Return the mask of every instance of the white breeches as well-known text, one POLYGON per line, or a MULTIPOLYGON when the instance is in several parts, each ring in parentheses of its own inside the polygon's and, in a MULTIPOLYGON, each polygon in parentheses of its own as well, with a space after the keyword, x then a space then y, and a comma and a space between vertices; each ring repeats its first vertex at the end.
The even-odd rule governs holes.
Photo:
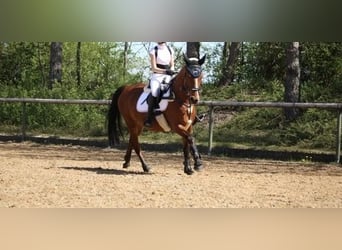
POLYGON ((150 80, 150 85, 152 96, 157 97, 159 96, 160 92, 160 84, 164 81, 168 83, 171 79, 171 76, 169 75, 161 74, 153 73, 150 80))

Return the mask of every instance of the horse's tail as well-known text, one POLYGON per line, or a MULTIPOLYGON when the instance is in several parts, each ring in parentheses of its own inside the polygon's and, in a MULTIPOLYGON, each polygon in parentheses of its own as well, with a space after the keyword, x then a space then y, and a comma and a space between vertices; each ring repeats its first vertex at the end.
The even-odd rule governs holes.
POLYGON ((107 128, 108 135, 109 147, 112 147, 120 144, 120 136, 123 136, 122 132, 121 121, 121 115, 118 106, 118 100, 124 88, 124 86, 122 86, 115 91, 112 96, 112 101, 109 108, 107 116, 108 123, 107 128))

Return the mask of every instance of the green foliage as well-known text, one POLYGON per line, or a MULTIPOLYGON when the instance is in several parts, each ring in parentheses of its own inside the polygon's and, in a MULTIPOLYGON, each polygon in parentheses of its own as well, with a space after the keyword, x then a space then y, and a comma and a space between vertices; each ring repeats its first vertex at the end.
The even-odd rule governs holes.
MULTIPOLYGON (((276 108, 238 108, 240 109, 215 108, 215 115, 221 117, 224 113, 229 119, 220 119, 215 122, 214 142, 218 145, 222 145, 234 147, 271 148, 286 148, 290 147, 294 150, 313 149, 324 151, 333 151, 335 147, 336 133, 336 113, 328 110, 314 109, 302 110, 300 117, 296 120, 290 123, 285 121, 282 109, 276 108)), ((203 94, 206 100, 228 100, 251 101, 282 101, 282 95, 283 91, 282 84, 278 81, 273 81, 263 85, 268 87, 255 88, 256 83, 237 84, 227 87, 221 88, 219 93, 212 86, 204 88, 203 94)), ((207 128, 200 128, 203 134, 198 136, 203 141, 207 141, 207 128)))
POLYGON ((311 109, 304 113, 302 117, 296 121, 283 128, 284 132, 281 138, 283 142, 287 145, 296 145, 302 147, 309 145, 313 148, 322 149, 328 149, 332 150, 335 145, 336 121, 336 116, 333 112, 311 109))
MULTIPOLYGON (((127 68, 124 68, 124 43, 81 42, 81 82, 77 83, 77 73, 76 56, 77 42, 63 42, 63 79, 61 83, 54 83, 52 89, 48 89, 50 44, 46 42, 16 42, 10 43, 0 42, 0 97, 19 97, 69 99, 109 99, 113 91, 121 85, 145 80, 144 72, 149 66, 148 61, 129 49, 126 58, 127 68)), ((303 110, 297 120, 290 123, 285 122, 282 109, 262 109, 254 108, 224 109, 214 109, 217 114, 229 113, 229 119, 219 120, 215 125, 214 140, 217 144, 254 147, 287 147, 332 150, 335 146, 336 113, 313 109, 303 110)), ((202 100, 263 101, 283 101, 284 91, 284 64, 286 43, 243 42, 233 85, 218 88, 214 85, 221 72, 222 43, 217 43, 215 47, 202 48, 208 56, 205 66, 206 82, 203 87, 202 100)), ((300 44, 301 84, 300 88, 301 102, 341 102, 342 90, 342 46, 340 42, 332 43, 320 43, 304 42, 300 44)), ((69 134, 75 136, 104 136, 107 107, 77 105, 27 104, 26 109, 28 116, 28 132, 62 135, 69 134)), ((22 105, 18 104, 8 104, 0 103, 0 129, 21 126, 22 105)), ((207 142, 207 128, 204 123, 196 126, 196 137, 203 143, 207 142)), ((176 48, 177 66, 182 63, 181 50, 176 48)), ((206 112, 206 107, 199 107, 199 112, 206 112)))
POLYGON ((342 47, 340 41, 335 43, 303 43, 302 46, 301 60, 302 74, 302 89, 303 101, 312 102, 312 101, 329 102, 340 102, 342 94, 342 47))
POLYGON ((3 84, 13 86, 24 86, 28 88, 32 88, 37 87, 31 84, 35 83, 44 84, 44 80, 47 78, 48 72, 48 60, 49 50, 48 43, 40 43, 18 42, 14 42, 12 43, 2 43, 2 50, 0 56, 0 84, 3 84))
POLYGON ((233 85, 229 86, 223 86, 218 89, 215 85, 209 84, 203 86, 203 90, 202 97, 203 100, 223 100, 246 101, 282 101, 283 97, 283 86, 281 82, 277 80, 272 81, 262 81, 258 83, 254 81, 241 83, 237 83, 233 85))
MULTIPOLYGON (((47 84, 49 72, 49 43, 1 43, 0 64, 0 97, 16 97, 39 98, 66 99, 109 99, 116 88, 127 82, 135 82, 141 80, 141 74, 132 74, 125 72, 120 44, 116 43, 82 43, 81 50, 81 84, 76 83, 76 49, 77 43, 69 43, 63 43, 63 78, 62 83, 55 82, 52 89, 48 89, 47 84)), ((100 135, 105 133, 105 123, 107 107, 99 107, 75 105, 31 104, 26 104, 26 110, 28 117, 28 131, 39 131, 39 133, 47 133, 70 134, 79 136, 90 135, 100 135)), ((0 126, 20 126, 22 107, 18 104, 0 104, 0 126)))
MULTIPOLYGON (((284 121, 283 110, 279 109, 261 109, 245 108, 231 111, 233 118, 224 122, 220 122, 215 129, 214 142, 227 145, 236 144, 253 147, 292 147, 298 150, 302 148, 310 149, 331 150, 335 149, 336 125, 336 116, 334 112, 317 109, 302 110, 300 115, 295 121, 288 123, 284 121)), ((249 101, 283 101, 284 91, 284 77, 285 43, 249 43, 245 41, 237 72, 239 81, 230 86, 223 87, 218 90, 214 87, 204 88, 205 99, 249 101)), ((342 90, 342 43, 315 43, 303 42, 301 46, 301 52, 300 57, 301 71, 300 101, 305 102, 341 102, 342 90)))
POLYGON ((341 81, 342 77, 342 48, 341 43, 337 42, 331 43, 309 43, 307 42, 302 44, 301 63, 302 68, 306 71, 306 76, 302 79, 305 81, 314 81, 323 85, 330 87, 332 83, 337 81, 341 81))
POLYGON ((298 119, 294 122, 290 123, 285 123, 282 115, 282 111, 278 109, 249 109, 237 115, 229 122, 221 125, 218 129, 219 132, 215 135, 215 141, 222 142, 226 141, 257 147, 275 146, 284 147, 292 147, 306 149, 310 149, 333 150, 335 146, 336 120, 336 114, 326 111, 311 109, 306 112, 298 119))
POLYGON ((240 67, 241 73, 241 78, 245 80, 255 80, 259 81, 262 79, 267 81, 278 80, 282 80, 285 70, 284 66, 285 54, 285 49, 286 43, 274 42, 247 42, 243 44, 242 56, 243 56, 242 64, 240 67))

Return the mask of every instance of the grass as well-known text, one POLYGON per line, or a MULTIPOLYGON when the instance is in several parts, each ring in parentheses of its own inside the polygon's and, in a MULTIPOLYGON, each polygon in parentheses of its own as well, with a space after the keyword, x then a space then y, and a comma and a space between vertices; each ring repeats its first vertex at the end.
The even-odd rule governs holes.
MULTIPOLYGON (((284 121, 284 117, 281 109, 242 108, 238 109, 224 108, 214 108, 214 134, 213 143, 215 147, 246 149, 313 152, 334 152, 336 144, 336 116, 333 112, 322 110, 312 109, 304 111, 298 119, 291 123, 284 121)), ((106 132, 105 115, 107 111, 107 107, 67 107, 59 108, 51 106, 34 106, 30 105, 27 111, 37 115, 30 115, 27 128, 27 135, 45 135, 59 137, 71 137, 101 139, 106 139, 106 132), (55 124, 53 127, 43 124, 55 124)), ((267 101, 280 101, 282 90, 281 82, 273 82, 268 85, 266 90, 250 89, 244 84, 229 86, 219 90, 212 86, 204 87, 202 95, 205 100, 214 100, 267 101)), ((13 108, 9 111, 9 105, 3 107, 3 113, 2 117, 5 121, 12 117, 19 117, 11 122, 0 124, 0 132, 8 134, 21 134, 20 107, 13 108)), ((156 144, 160 145, 167 144, 181 144, 182 142, 179 136, 171 133, 157 133, 145 132, 139 140, 143 143, 156 144)), ((195 127, 194 134, 197 144, 204 147, 208 147, 208 119, 202 123, 198 123, 195 127)), ((197 108, 200 114, 208 112, 208 108, 201 106, 197 108)))

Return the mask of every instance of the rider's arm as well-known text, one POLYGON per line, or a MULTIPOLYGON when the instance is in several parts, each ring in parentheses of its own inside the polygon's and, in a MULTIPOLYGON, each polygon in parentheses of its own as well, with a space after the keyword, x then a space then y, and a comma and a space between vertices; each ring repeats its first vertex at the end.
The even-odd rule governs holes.
POLYGON ((160 69, 162 68, 157 67, 156 59, 154 54, 150 54, 151 67, 152 71, 152 72, 157 73, 165 74, 166 72, 166 70, 164 69, 160 69))

